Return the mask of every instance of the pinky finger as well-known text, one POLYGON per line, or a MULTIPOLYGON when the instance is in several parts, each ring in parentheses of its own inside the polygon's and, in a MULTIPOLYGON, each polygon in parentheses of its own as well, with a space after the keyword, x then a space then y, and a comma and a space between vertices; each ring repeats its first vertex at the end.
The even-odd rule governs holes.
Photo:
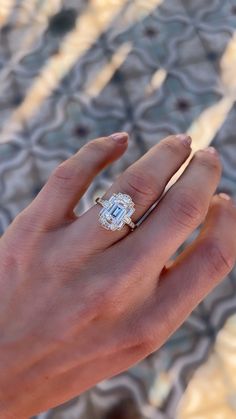
POLYGON ((236 208, 231 200, 225 194, 214 197, 204 226, 199 236, 193 244, 189 246, 171 266, 163 271, 157 290, 157 294, 154 299, 154 303, 143 316, 142 330, 146 330, 147 335, 152 337, 149 340, 148 352, 152 352, 164 342, 184 321, 194 309, 230 272, 234 267, 236 259, 236 208))

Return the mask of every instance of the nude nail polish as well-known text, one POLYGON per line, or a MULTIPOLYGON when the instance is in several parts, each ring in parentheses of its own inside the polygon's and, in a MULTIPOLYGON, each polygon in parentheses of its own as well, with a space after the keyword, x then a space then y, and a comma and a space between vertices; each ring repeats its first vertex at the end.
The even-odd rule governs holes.
POLYGON ((211 154, 217 154, 217 152, 215 148, 211 146, 207 148, 203 151, 205 151, 211 154))
POLYGON ((127 142, 129 137, 127 133, 125 132, 121 132, 119 133, 115 133, 110 136, 111 139, 117 142, 122 144, 127 142))
POLYGON ((219 197, 227 201, 231 201, 232 199, 228 194, 224 193, 221 193, 220 192, 219 197))
POLYGON ((186 145, 186 146, 190 147, 192 142, 192 138, 189 135, 185 134, 180 134, 176 135, 176 138, 186 145))

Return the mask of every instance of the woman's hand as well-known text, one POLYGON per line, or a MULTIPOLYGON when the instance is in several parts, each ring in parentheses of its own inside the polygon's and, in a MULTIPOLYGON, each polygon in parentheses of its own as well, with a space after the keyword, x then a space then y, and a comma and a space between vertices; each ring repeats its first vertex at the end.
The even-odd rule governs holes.
MULTIPOLYGON (((19 419, 26 418, 66 401, 91 387, 101 380, 121 372, 159 348, 185 319, 195 307, 234 267, 236 252, 236 209, 232 201, 225 195, 213 197, 220 178, 221 168, 220 160, 214 149, 197 152, 184 173, 139 228, 129 235, 129 227, 117 232, 106 231, 99 223, 100 206, 96 205, 78 218, 73 214, 74 207, 99 171, 122 155, 127 147, 128 138, 126 134, 120 134, 90 142, 75 155, 57 168, 32 204, 17 217, 0 241, 1 272, 0 277, 0 418, 5 419, 19 419), (172 264, 167 263, 179 247, 204 220, 204 225, 198 238, 172 264)), ((105 196, 110 197, 115 191, 130 194, 137 208, 133 218, 136 222, 160 197, 170 179, 191 154, 190 139, 185 135, 169 137, 153 148, 119 177, 105 196)))

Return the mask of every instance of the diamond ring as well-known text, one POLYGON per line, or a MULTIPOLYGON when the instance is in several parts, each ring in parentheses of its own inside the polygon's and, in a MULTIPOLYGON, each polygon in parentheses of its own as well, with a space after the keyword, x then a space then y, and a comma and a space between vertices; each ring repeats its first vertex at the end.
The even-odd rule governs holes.
POLYGON ((100 204, 103 208, 99 215, 99 219, 100 223, 105 229, 113 231, 120 230, 127 224, 133 231, 136 226, 131 219, 131 217, 135 211, 134 204, 130 196, 126 194, 119 193, 117 194, 113 194, 109 200, 105 200, 101 198, 96 198, 96 203, 100 204))

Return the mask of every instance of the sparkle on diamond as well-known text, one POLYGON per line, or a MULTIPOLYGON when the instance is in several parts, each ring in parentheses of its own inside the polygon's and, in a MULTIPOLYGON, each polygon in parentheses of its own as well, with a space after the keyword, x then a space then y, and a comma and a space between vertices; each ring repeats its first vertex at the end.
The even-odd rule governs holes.
POLYGON ((102 209, 100 213, 100 222, 106 229, 114 231, 117 230, 121 230, 124 226, 126 222, 130 220, 130 218, 135 211, 133 202, 131 198, 125 194, 119 193, 113 195, 107 202, 106 200, 105 208, 102 209))

